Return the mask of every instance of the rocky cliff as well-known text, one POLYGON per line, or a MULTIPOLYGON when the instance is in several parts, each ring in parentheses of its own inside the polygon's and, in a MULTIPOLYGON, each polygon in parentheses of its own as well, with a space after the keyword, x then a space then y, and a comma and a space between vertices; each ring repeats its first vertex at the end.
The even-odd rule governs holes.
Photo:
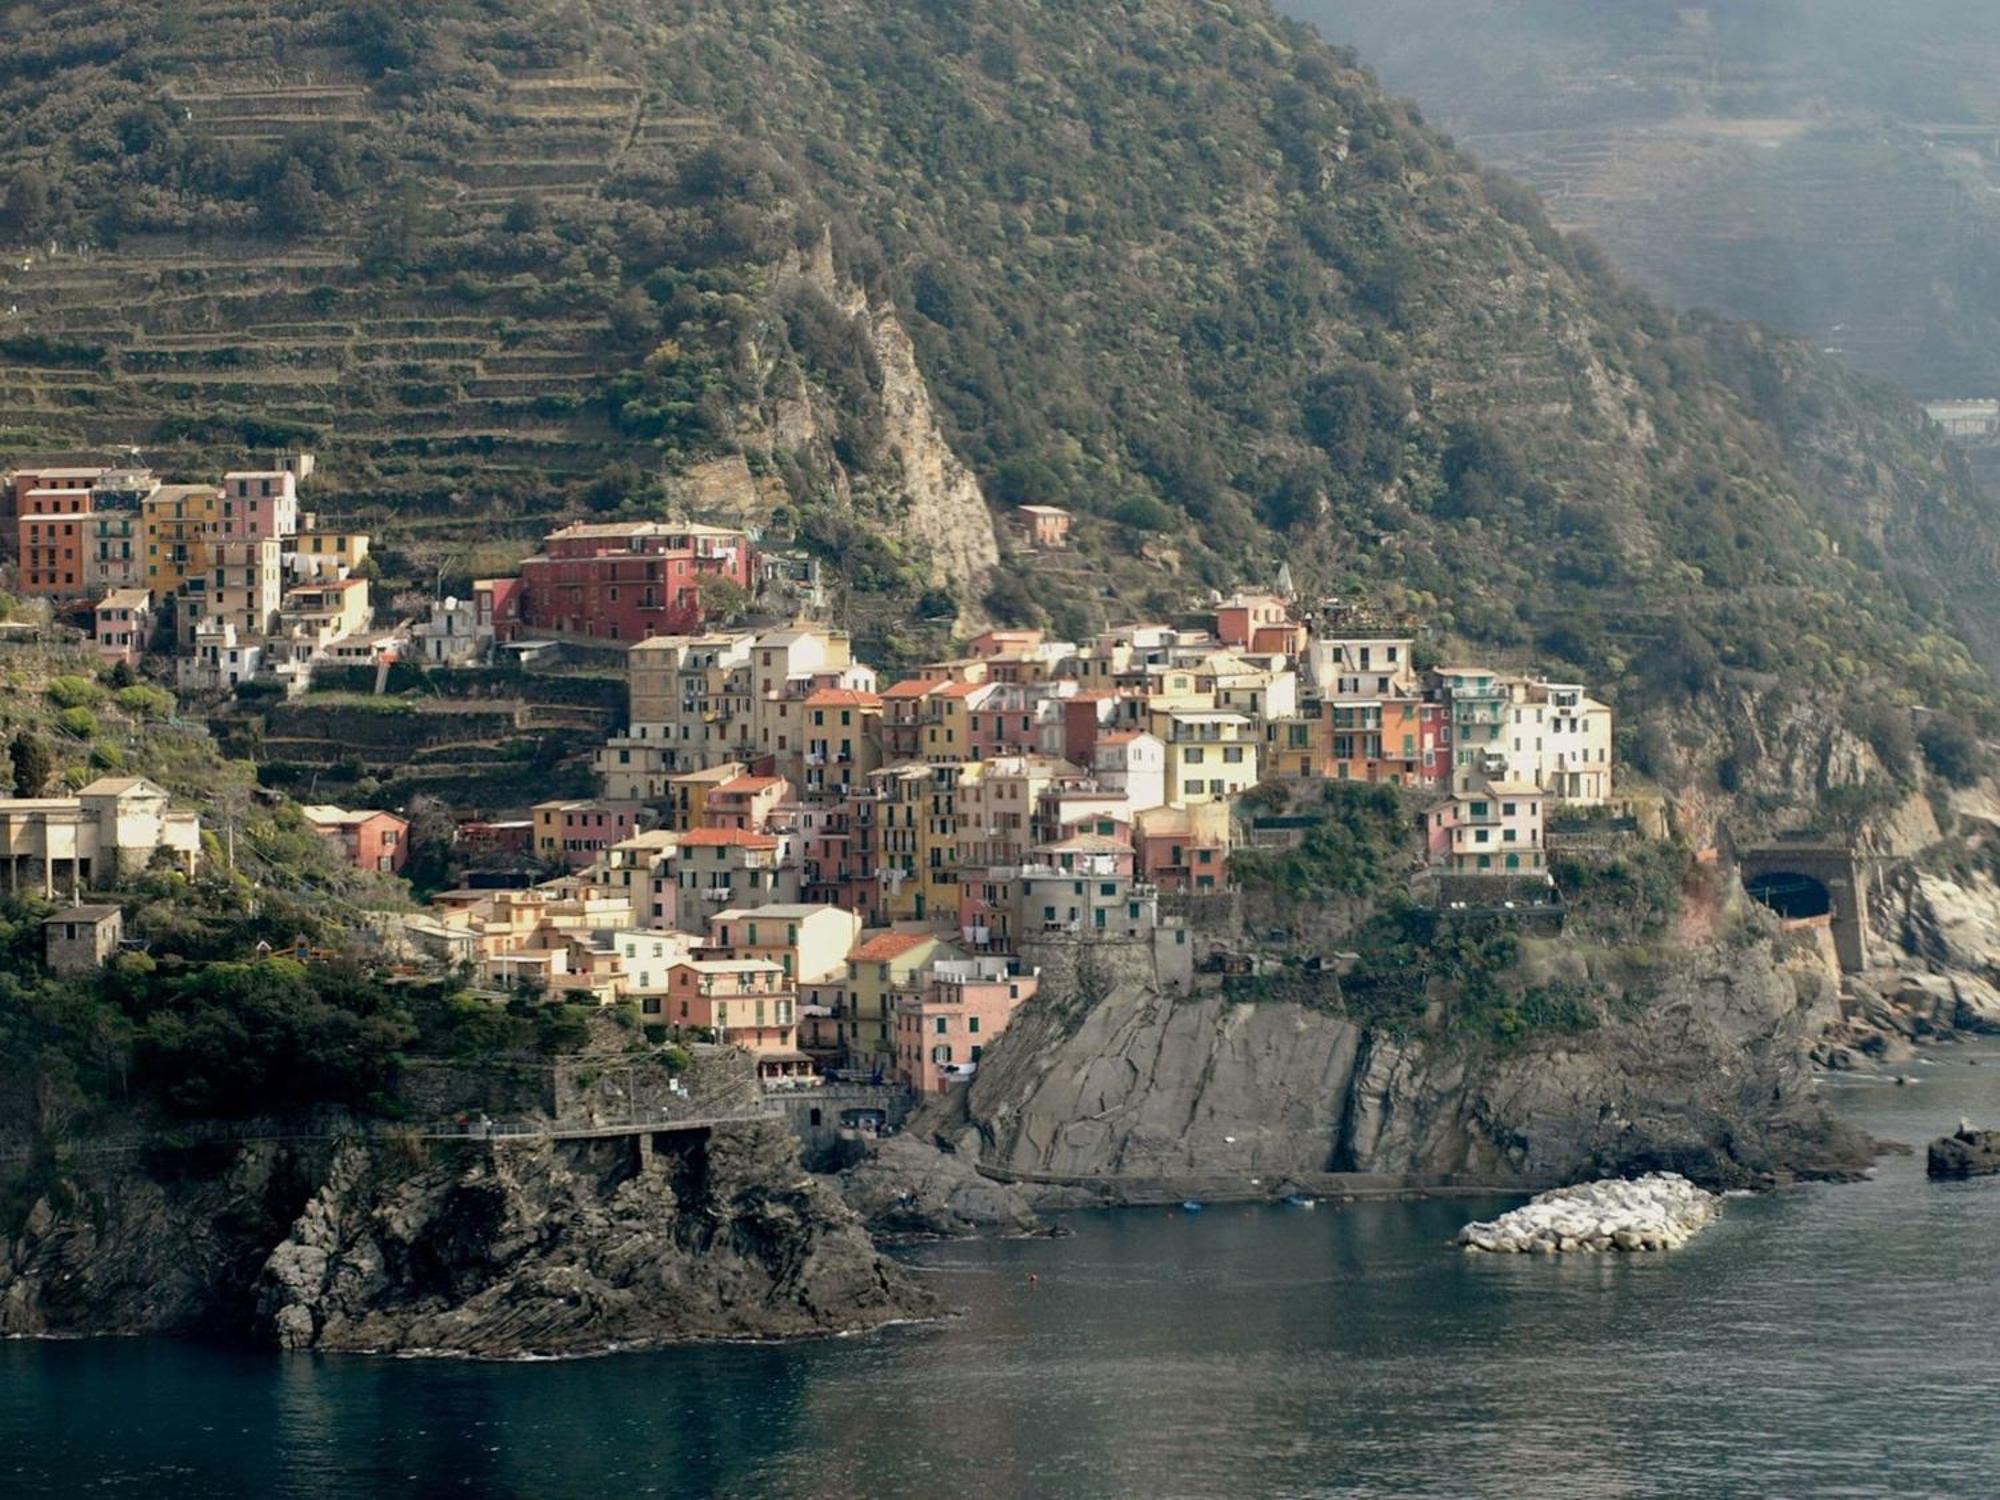
POLYGON ((1497 1184, 1525 1184, 1670 1167, 1709 1185, 1741 1185, 1791 1175, 1841 1175, 1866 1164, 1864 1143, 1833 1119, 1812 1092, 1809 1048, 1835 1013, 1835 991, 1821 974, 1787 969, 1774 945, 1760 941, 1692 950, 1651 983, 1641 1004, 1621 1006, 1584 1034, 1504 1046, 1467 1035, 1397 1039, 1300 1000, 1237 1001, 1214 994, 1179 999, 1125 986, 1079 1016, 1062 1004, 1033 1002, 988 1055, 971 1090, 969 1108, 988 1166, 1032 1181, 1125 1184, 1278 1182, 1336 1170, 1418 1177, 1460 1173, 1497 1184))
POLYGON ((369 1351, 438 1351, 490 1357, 573 1354, 686 1339, 788 1336, 863 1328, 935 1311, 933 1300, 878 1254, 834 1190, 801 1170, 793 1140, 780 1125, 756 1123, 670 1137, 643 1163, 632 1141, 294 1146, 270 1144, 159 1154, 150 1162, 51 1175, 0 1263, 0 1333, 197 1332, 290 1347, 369 1351))

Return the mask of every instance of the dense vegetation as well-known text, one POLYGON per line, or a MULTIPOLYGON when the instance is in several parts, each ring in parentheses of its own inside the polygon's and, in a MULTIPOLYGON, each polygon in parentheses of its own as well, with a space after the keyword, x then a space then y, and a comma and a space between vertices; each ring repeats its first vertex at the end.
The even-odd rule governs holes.
MULTIPOLYGON (((332 484, 381 507, 394 563, 479 568, 502 542, 464 543, 463 519, 656 508, 686 466, 741 451, 771 527, 839 559, 871 647, 904 653, 934 645, 955 604, 1074 631, 1134 609, 1169 610, 1201 586, 1267 578, 1281 546, 1301 583, 1422 615, 1441 638, 1504 657, 1537 654, 1608 685, 1628 711, 1706 691, 1728 672, 1780 674, 1803 693, 1989 711, 1987 681, 1953 634, 1961 591, 1983 581, 1992 514, 1903 408, 1804 348, 1705 319, 1672 317, 1623 286, 1590 248, 1557 234, 1529 193, 1480 169, 1377 88, 1355 59, 1264 9, 1170 0, 1050 8, 1022 0, 561 6, 542 0, 336 7, 293 0, 203 34, 201 0, 150 17, 83 1, 53 7, 1 70, 21 105, 0 128, 0 161, 39 232, 82 235, 136 261, 182 230, 299 251, 350 250, 353 263, 279 269, 285 285, 238 297, 218 279, 197 300, 209 318, 260 320, 256 337, 99 338, 117 380, 80 424, 123 431, 111 413, 179 425, 285 388, 284 362, 335 361, 320 401, 332 484), (880 363, 849 298, 856 288, 905 321, 952 438, 999 504, 1038 500, 1074 507, 1086 566, 939 585, 899 528, 907 480, 885 442, 880 363), (537 346, 560 324, 569 374, 494 382, 507 329, 537 346), (336 103, 237 96, 277 63, 345 92, 336 103), (550 126, 554 69, 588 99, 550 126), (475 380, 442 347, 486 339, 475 380), (830 241, 834 282, 810 270, 830 241)), ((23 335, 50 338, 46 359, 98 360, 81 313, 41 327, 31 297, 23 335)))

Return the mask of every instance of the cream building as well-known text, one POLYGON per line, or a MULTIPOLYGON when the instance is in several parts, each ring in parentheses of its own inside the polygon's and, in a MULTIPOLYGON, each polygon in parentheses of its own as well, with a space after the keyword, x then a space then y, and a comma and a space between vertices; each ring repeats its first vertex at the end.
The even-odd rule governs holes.
POLYGON ((92 782, 70 797, 0 799, 0 858, 6 861, 9 892, 37 888, 45 895, 109 884, 144 871, 161 850, 183 871, 192 875, 200 855, 200 823, 196 812, 170 810, 168 792, 151 781, 138 777, 104 778, 92 782))

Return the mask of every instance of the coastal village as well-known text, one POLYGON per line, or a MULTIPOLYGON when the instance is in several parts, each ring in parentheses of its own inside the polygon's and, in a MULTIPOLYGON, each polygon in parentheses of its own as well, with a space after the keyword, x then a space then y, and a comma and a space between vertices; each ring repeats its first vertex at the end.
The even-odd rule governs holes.
MULTIPOLYGON (((456 842, 510 871, 437 892, 426 909, 381 925, 382 961, 462 972, 475 992, 630 1006, 649 1030, 742 1048, 769 1090, 807 1089, 838 1077, 936 1094, 966 1080, 1055 963, 1073 977, 1084 952, 1171 990, 1240 961, 1209 934, 1201 912, 1230 898, 1232 854, 1292 839, 1311 820, 1281 815, 1294 799, 1339 784, 1400 788, 1427 855, 1412 880, 1438 907, 1532 911, 1557 904, 1547 862, 1552 821, 1627 814, 1614 787, 1612 711, 1583 684, 1423 657, 1416 622, 1379 621, 1338 602, 1307 606, 1281 566, 1269 590, 1209 598, 1189 620, 1122 625, 1073 642, 1030 629, 984 628, 951 655, 892 675, 857 657, 848 634, 824 622, 817 559, 764 549, 751 531, 676 519, 562 525, 513 576, 475 580, 468 598, 438 597, 416 618, 389 620, 371 593, 370 538, 307 509, 313 456, 297 451, 205 484, 163 484, 141 467, 16 470, 6 481, 4 526, 19 591, 87 630, 102 663, 167 675, 189 699, 304 694, 323 671, 373 671, 378 694, 397 663, 469 669, 532 665, 572 649, 616 654, 626 676, 625 720, 591 754, 596 795, 456 812, 456 842)), ((91 899, 100 888, 163 857, 190 871, 202 852, 200 817, 142 777, 104 776, 66 795, 0 798, 8 887, 70 902, 48 919, 48 961, 66 972, 100 965, 119 945, 119 906, 91 899)), ((303 818, 356 868, 396 875, 410 850, 409 810, 301 801, 303 818)), ((1030 504, 1014 517, 1025 556, 1066 550, 1071 516, 1030 504)))

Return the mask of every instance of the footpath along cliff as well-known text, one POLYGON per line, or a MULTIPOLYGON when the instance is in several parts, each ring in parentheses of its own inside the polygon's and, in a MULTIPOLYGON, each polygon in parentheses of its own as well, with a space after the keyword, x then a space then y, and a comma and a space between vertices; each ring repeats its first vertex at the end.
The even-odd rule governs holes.
POLYGON ((878 1251, 832 1184, 803 1170, 796 1141, 781 1120, 753 1120, 652 1136, 643 1154, 633 1136, 441 1141, 351 1133, 345 1139, 253 1140, 87 1153, 37 1167, 18 1226, 0 1247, 0 1335, 190 1332, 278 1347, 505 1357, 579 1354, 683 1340, 820 1334, 862 1329, 937 1312, 935 1300, 878 1251))

